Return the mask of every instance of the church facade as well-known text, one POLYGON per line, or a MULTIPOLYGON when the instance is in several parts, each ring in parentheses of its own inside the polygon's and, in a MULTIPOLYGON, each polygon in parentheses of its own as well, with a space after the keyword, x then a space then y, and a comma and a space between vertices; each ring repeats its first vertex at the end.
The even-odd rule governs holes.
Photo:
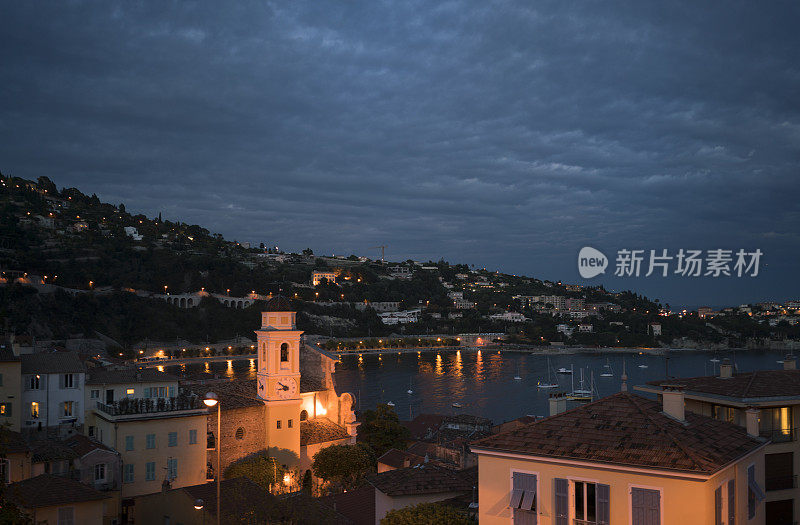
POLYGON ((296 313, 284 297, 279 296, 269 300, 262 314, 261 328, 256 331, 258 358, 256 380, 231 381, 191 386, 192 391, 202 396, 210 390, 219 396, 221 411, 221 435, 217 436, 216 410, 208 412, 208 463, 210 470, 216 471, 216 447, 221 445, 221 473, 232 463, 251 454, 266 450, 282 464, 302 474, 311 467, 314 453, 328 446, 355 442, 357 424, 353 410, 354 397, 349 393, 337 394, 334 388, 332 374, 337 358, 314 345, 304 344, 301 331, 296 329, 296 313))

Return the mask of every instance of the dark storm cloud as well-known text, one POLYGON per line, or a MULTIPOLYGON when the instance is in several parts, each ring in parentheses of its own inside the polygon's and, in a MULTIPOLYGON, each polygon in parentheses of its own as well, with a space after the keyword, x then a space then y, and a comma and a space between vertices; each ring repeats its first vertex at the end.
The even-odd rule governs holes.
POLYGON ((373 2, 178 3, 6 3, 0 9, 0 118, 2 171, 30 178, 44 175, 138 210, 204 225, 231 238, 276 243, 291 250, 311 246, 320 252, 366 253, 369 246, 387 243, 392 258, 444 258, 548 278, 576 279, 574 256, 585 243, 605 248, 760 247, 771 257, 770 273, 759 282, 669 283, 642 280, 618 283, 678 301, 732 301, 800 293, 792 268, 800 252, 797 175, 800 162, 800 44, 797 3, 687 3, 647 6, 641 3, 483 2, 373 2))

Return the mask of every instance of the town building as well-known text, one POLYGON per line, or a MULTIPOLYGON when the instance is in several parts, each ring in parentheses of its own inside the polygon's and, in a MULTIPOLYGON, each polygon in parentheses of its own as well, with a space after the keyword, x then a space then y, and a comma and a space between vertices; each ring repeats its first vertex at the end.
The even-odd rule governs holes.
POLYGON ((22 389, 21 360, 17 355, 15 357, 10 344, 0 348, 0 424, 7 426, 10 430, 19 431, 21 427, 22 413, 22 389))
POLYGON ((75 524, 103 524, 107 505, 108 494, 96 490, 84 484, 66 477, 49 474, 43 474, 8 485, 4 492, 8 498, 30 516, 34 524, 70 525, 75 524))
POLYGON ((311 276, 311 280, 312 286, 316 286, 320 284, 323 280, 327 280, 328 284, 336 284, 337 272, 331 271, 313 271, 311 276))
POLYGON ((85 368, 76 352, 52 352, 21 355, 22 391, 22 428, 36 429, 66 425, 76 428, 84 423, 84 394, 85 368))
POLYGON ((524 322, 528 319, 524 315, 518 312, 503 312, 495 314, 489 316, 489 320, 490 319, 494 321, 515 322, 524 322))
POLYGON ((751 424, 747 429, 726 422, 684 411, 682 393, 678 390, 665 391, 663 405, 635 394, 622 392, 579 407, 472 443, 472 449, 479 457, 479 518, 481 525, 520 524, 565 525, 569 524, 690 525, 733 523, 744 525, 764 523, 763 485, 765 440, 758 437, 751 424))
POLYGON ((732 423, 744 427, 756 418, 758 435, 770 441, 765 450, 765 483, 766 499, 765 508, 767 525, 795 522, 800 516, 800 491, 797 484, 797 475, 800 471, 800 444, 798 440, 797 423, 800 419, 800 370, 796 369, 794 357, 787 356, 781 370, 763 370, 735 374, 733 364, 726 360, 721 363, 719 375, 654 381, 635 389, 663 396, 663 385, 678 383, 684 388, 686 410, 732 423))
POLYGON ((649 326, 649 330, 652 335, 654 336, 658 336, 662 335, 662 328, 661 324, 657 323, 651 323, 649 326))

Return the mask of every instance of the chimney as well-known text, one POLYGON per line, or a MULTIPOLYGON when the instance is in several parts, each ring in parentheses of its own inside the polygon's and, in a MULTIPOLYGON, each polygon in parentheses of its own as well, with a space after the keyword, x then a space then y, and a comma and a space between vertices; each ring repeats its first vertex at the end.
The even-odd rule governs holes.
POLYGON ((680 421, 685 421, 685 396, 682 385, 672 385, 662 384, 662 392, 663 412, 667 415, 672 417, 680 421))
POLYGON ((564 393, 552 393, 549 398, 549 403, 550 417, 566 411, 567 405, 566 401, 567 401, 564 393))
POLYGON ((759 437, 759 420, 760 410, 753 407, 748 407, 745 412, 746 418, 746 426, 747 434, 753 437, 759 437))
POLYGON ((410 465, 410 458, 406 457, 403 460, 403 467, 409 467, 410 465))
POLYGON ((727 379, 732 378, 733 372, 733 366, 728 358, 722 360, 720 367, 720 379, 727 379))
POLYGON ((786 370, 795 370, 796 368, 796 362, 794 358, 791 354, 787 354, 784 359, 783 364, 783 369, 786 370))

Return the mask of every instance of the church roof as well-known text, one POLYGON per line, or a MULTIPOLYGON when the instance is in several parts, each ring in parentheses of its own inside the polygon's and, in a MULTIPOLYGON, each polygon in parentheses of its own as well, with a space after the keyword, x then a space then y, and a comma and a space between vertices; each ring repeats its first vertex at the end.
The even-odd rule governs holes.
POLYGON ((288 299, 284 296, 280 295, 276 295, 265 304, 264 311, 271 312, 284 312, 295 311, 288 299))
POLYGON ((300 433, 301 436, 300 441, 301 446, 323 443, 350 438, 351 437, 344 428, 326 418, 315 418, 301 422, 300 433))

